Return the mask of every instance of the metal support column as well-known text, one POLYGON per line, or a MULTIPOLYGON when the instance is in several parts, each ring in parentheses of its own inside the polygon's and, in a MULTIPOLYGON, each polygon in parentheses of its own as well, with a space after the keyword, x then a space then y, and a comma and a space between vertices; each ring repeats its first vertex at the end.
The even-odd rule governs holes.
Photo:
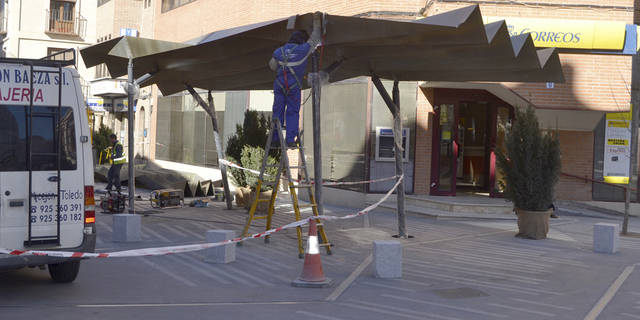
MULTIPOLYGON (((403 170, 403 164, 402 131, 402 123, 400 113, 399 94, 398 81, 394 81, 393 93, 393 98, 390 97, 378 76, 374 74, 372 77, 372 81, 392 114, 394 118, 394 148, 397 180, 401 179, 404 173, 403 170)), ((405 238, 409 237, 406 231, 405 198, 404 187, 404 179, 398 186, 396 191, 397 197, 398 234, 398 237, 405 238)))
POLYGON ((312 56, 312 79, 312 108, 313 134, 314 156, 314 166, 315 198, 318 214, 323 216, 323 200, 322 191, 323 187, 322 166, 322 156, 321 133, 321 115, 320 111, 321 89, 320 79, 318 78, 319 64, 318 52, 314 52, 312 56))
POLYGON ((228 182, 226 166, 218 160, 224 159, 225 153, 220 138, 218 125, 213 98, 211 94, 211 90, 208 91, 208 103, 203 100, 196 92, 192 86, 185 84, 186 88, 192 96, 211 118, 215 143, 219 166, 220 167, 227 209, 232 209, 232 199, 228 182))
POLYGON ((135 214, 135 209, 134 205, 135 201, 135 164, 134 149, 135 145, 134 140, 134 98, 134 87, 135 85, 133 75, 133 60, 129 57, 128 66, 128 88, 127 92, 128 98, 128 160, 128 190, 129 212, 131 214, 135 214))

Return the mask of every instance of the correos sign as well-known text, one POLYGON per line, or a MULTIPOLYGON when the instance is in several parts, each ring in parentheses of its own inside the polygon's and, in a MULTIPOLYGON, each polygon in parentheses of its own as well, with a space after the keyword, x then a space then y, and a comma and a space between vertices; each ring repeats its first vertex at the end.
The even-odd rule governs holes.
POLYGON ((513 36, 528 33, 532 36, 534 43, 537 47, 549 47, 583 49, 610 50, 623 50, 625 43, 626 24, 624 22, 604 21, 580 20, 541 19, 531 18, 493 17, 485 17, 487 23, 502 20, 506 21, 510 35, 513 36))

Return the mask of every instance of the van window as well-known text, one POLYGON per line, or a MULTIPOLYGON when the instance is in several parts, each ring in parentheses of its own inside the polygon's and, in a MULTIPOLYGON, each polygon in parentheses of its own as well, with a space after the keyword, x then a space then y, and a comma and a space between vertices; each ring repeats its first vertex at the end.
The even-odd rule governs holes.
MULTIPOLYGON (((29 108, 25 106, 14 106, 0 105, 0 118, 4 124, 0 128, 0 171, 28 171, 28 154, 27 143, 29 114, 28 113, 29 108)), ((56 169, 56 137, 55 130, 58 120, 57 107, 50 107, 34 106, 32 117, 33 126, 32 135, 32 170, 37 171, 50 171, 56 169)), ((71 107, 62 107, 61 114, 61 170, 75 170, 77 166, 76 140, 73 113, 71 107)))

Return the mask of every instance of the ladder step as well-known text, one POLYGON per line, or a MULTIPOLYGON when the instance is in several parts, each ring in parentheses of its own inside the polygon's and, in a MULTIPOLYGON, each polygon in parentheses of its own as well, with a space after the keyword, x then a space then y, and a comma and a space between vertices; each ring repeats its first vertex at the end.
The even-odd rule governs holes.
POLYGON ((298 208, 310 208, 315 207, 318 205, 316 204, 308 204, 300 205, 299 203, 298 208))
POLYGON ((306 185, 304 185, 300 184, 298 185, 294 185, 294 188, 309 188, 313 187, 313 186, 309 184, 309 185, 304 184, 306 185))
POLYGON ((260 216, 254 216, 253 219, 256 220, 266 219, 267 217, 266 215, 262 215, 260 216))
POLYGON ((269 202, 272 200, 270 199, 258 199, 257 202, 269 202))
POLYGON ((331 243, 319 243, 318 245, 321 247, 330 247, 331 245, 331 243))
POLYGON ((305 168, 305 166, 289 166, 290 169, 300 169, 305 168))
POLYGON ((268 182, 264 182, 263 181, 262 186, 274 186, 276 185, 276 181, 270 181, 268 182))

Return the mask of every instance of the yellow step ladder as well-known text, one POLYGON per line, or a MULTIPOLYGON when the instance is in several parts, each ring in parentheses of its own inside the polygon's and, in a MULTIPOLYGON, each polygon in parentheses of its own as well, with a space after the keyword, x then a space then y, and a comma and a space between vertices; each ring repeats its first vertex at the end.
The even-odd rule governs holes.
MULTIPOLYGON (((309 178, 304 152, 304 148, 301 144, 300 136, 298 136, 298 142, 295 147, 287 147, 282 131, 282 127, 280 123, 277 119, 272 119, 265 148, 265 152, 255 192, 256 196, 250 208, 249 213, 242 235, 243 237, 247 235, 252 222, 259 219, 266 219, 266 225, 265 230, 270 230, 271 228, 273 213, 283 171, 285 173, 292 202, 296 221, 302 220, 300 209, 308 207, 312 208, 314 217, 319 215, 313 192, 313 186, 309 178), (299 184, 295 184, 291 176, 291 169, 287 153, 288 149, 297 149, 299 152, 299 165, 294 167, 300 169, 303 177, 299 184), (278 168, 276 176, 269 176, 266 172, 266 168, 275 166, 268 163, 269 151, 275 149, 280 149, 280 162, 276 165, 278 168), (305 205, 299 204, 296 189, 307 189, 309 197, 309 204, 305 205), (267 215, 263 216, 258 216, 255 214, 259 203, 269 202, 267 215), (269 186, 273 189, 270 199, 260 199, 259 195, 264 186, 269 186), (274 129, 279 136, 280 146, 271 146, 274 129)), ((320 246, 325 247, 327 254, 331 254, 331 246, 326 235, 323 224, 318 218, 316 221, 318 230, 320 246)), ((296 227, 299 258, 304 258, 303 236, 302 227, 296 227)), ((269 243, 269 236, 265 236, 265 243, 269 243)))

